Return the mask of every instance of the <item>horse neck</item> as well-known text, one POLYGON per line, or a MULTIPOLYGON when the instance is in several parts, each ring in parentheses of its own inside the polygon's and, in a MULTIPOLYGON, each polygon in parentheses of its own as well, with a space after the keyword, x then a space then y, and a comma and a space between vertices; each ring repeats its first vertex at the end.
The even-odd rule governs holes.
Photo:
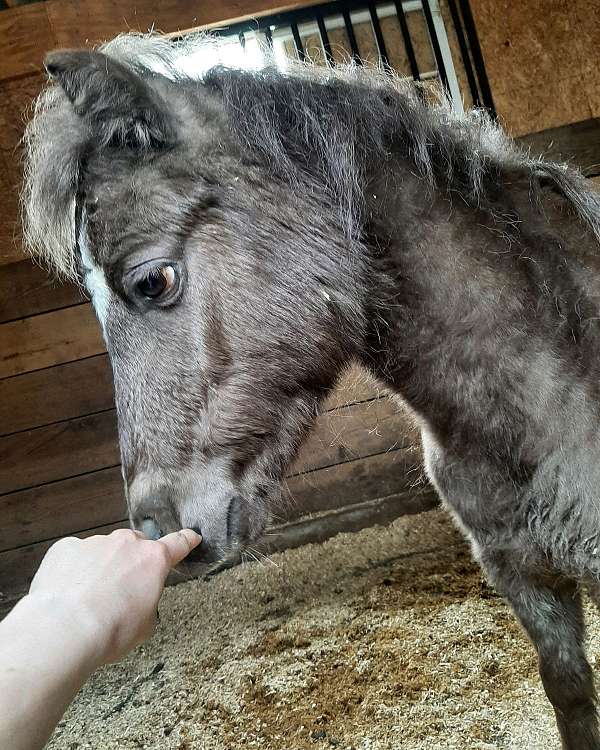
POLYGON ((359 360, 389 386, 401 392, 409 372, 413 371, 417 359, 414 355, 420 345, 421 330, 420 325, 430 313, 432 306, 437 305, 443 318, 443 299, 457 281, 450 278, 449 270, 468 245, 477 241, 476 219, 471 208, 458 201, 452 202, 443 189, 434 187, 416 175, 409 164, 399 163, 391 170, 371 175, 366 198, 365 248, 369 256, 370 277, 365 299, 366 317, 370 323, 359 360))

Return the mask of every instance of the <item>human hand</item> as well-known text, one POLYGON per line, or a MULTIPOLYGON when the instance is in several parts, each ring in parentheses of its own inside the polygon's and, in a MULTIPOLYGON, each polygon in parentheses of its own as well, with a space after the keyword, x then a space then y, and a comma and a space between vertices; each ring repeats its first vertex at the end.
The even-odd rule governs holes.
POLYGON ((74 638, 87 640, 92 668, 119 659, 150 636, 155 627, 157 607, 168 572, 201 542, 201 537, 189 528, 170 534, 157 541, 148 541, 138 532, 122 529, 105 536, 94 536, 84 539, 70 537, 60 540, 50 548, 32 582, 28 598, 61 620, 61 627, 71 630, 74 638))

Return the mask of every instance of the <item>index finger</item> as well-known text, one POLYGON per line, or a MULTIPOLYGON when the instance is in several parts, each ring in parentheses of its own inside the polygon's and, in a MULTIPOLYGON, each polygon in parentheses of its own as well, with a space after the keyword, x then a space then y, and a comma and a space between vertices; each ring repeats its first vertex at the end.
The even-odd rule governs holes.
POLYGON ((191 551, 201 543, 202 537, 194 531, 190 529, 183 529, 179 531, 170 533, 159 539, 157 543, 163 544, 168 550, 170 566, 173 567, 183 560, 191 551))

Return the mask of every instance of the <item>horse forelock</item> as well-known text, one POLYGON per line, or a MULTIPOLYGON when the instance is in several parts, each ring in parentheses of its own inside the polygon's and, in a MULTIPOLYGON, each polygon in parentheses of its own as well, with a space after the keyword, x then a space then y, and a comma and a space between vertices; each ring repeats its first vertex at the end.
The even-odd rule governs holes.
MULTIPOLYGON (((291 179, 298 166, 290 154, 302 147, 313 153, 338 205, 341 221, 350 237, 359 234, 362 186, 360 171, 366 159, 375 163, 387 160, 390 135, 405 142, 406 152, 416 171, 431 187, 442 177, 448 188, 476 206, 484 203, 489 182, 500 179, 503 171, 518 168, 529 174, 534 195, 540 176, 561 192, 600 242, 600 200, 576 169, 533 157, 517 146, 484 111, 457 112, 444 95, 435 103, 426 103, 423 93, 413 82, 380 69, 352 64, 330 68, 303 63, 291 63, 284 71, 278 70, 265 50, 263 67, 250 71, 214 65, 221 47, 232 43, 204 34, 189 34, 176 41, 157 34, 122 34, 100 47, 100 51, 145 76, 160 75, 172 81, 196 80, 219 89, 226 109, 238 116, 230 118, 234 130, 246 147, 260 152, 291 179), (343 90, 337 99, 331 95, 343 90)), ((51 84, 38 98, 24 137, 25 164, 22 206, 25 244, 33 255, 64 277, 77 279, 75 209, 83 149, 90 138, 89 125, 75 113, 59 86, 51 84)))
MULTIPOLYGON (((75 217, 77 196, 83 154, 90 137, 89 125, 76 113, 59 85, 51 81, 34 102, 32 115, 27 125, 23 139, 24 164, 21 197, 22 224, 25 247, 33 257, 61 277, 81 282, 78 268, 75 217)), ((161 75, 171 80, 200 79, 203 71, 210 66, 210 53, 215 51, 223 42, 204 34, 191 34, 180 40, 174 41, 157 34, 128 33, 120 35, 100 47, 100 51, 143 75, 161 75)))

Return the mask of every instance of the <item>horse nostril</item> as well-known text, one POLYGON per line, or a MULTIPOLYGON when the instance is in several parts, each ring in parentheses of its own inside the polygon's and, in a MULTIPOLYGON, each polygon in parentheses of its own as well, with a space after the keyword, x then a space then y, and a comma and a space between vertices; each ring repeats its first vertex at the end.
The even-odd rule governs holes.
POLYGON ((194 563, 203 562, 211 562, 213 558, 212 559, 211 552, 202 544, 194 549, 185 557, 184 562, 190 562, 194 563))
POLYGON ((156 541, 156 540, 160 539, 163 535, 155 520, 148 517, 143 519, 140 525, 139 529, 148 539, 156 541))
POLYGON ((227 540, 235 542, 242 540, 247 534, 247 522, 244 513, 245 509, 243 503, 242 496, 236 495, 231 498, 227 511, 226 522, 226 532, 227 540))
MULTIPOLYGON (((206 546, 203 541, 198 546, 191 551, 186 557, 185 560, 189 562, 201 562, 205 556, 206 552, 206 546)), ((189 528, 201 537, 203 537, 199 526, 190 526, 189 528)))

